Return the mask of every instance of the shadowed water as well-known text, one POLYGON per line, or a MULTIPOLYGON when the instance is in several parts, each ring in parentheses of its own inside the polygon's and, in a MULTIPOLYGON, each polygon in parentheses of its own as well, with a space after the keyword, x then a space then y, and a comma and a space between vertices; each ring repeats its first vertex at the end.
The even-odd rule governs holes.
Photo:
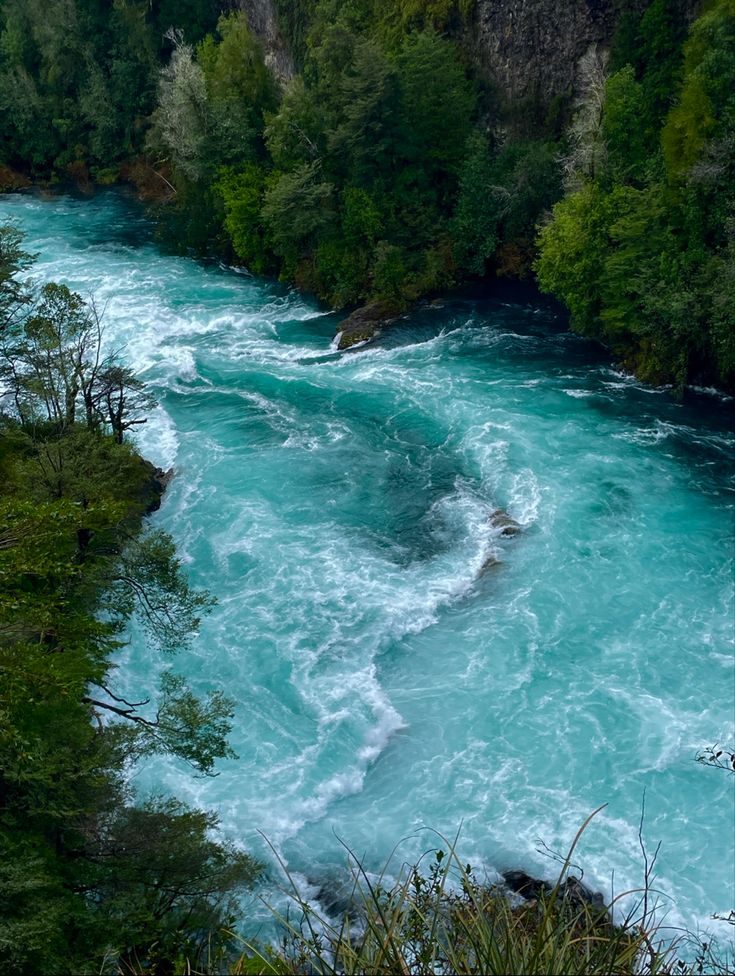
MULTIPOLYGON (((110 192, 87 202, 0 197, 0 211, 23 226, 39 259, 36 276, 64 281, 104 305, 108 339, 153 388, 161 404, 138 438, 145 454, 177 473, 155 522, 173 534, 195 582, 220 600, 194 645, 176 663, 200 692, 223 686, 238 703, 232 742, 239 755, 215 780, 195 779, 174 761, 154 760, 137 775, 141 789, 168 789, 220 813, 225 830, 265 857, 262 830, 298 877, 316 886, 345 862, 341 838, 377 869, 402 837, 401 857, 410 858, 436 843, 423 825, 453 834, 462 823, 462 855, 487 871, 517 866, 551 877, 555 865, 537 851, 541 842, 561 851, 592 808, 607 803, 577 852, 589 883, 609 893, 637 887, 643 878, 637 828, 645 788, 649 845, 662 840, 657 885, 673 903, 669 920, 695 926, 733 905, 732 779, 692 761, 699 747, 731 739, 733 703, 733 448, 731 404, 715 396, 691 396, 683 405, 616 372, 594 347, 568 334, 549 310, 488 300, 458 300, 413 314, 374 345, 342 354, 331 345, 338 320, 282 286, 158 252, 138 211, 110 192), (505 508, 525 529, 516 539, 503 539, 487 519, 496 507, 505 508), (481 572, 490 555, 500 564, 481 572)), ((123 656, 129 688, 146 688, 169 663, 148 652, 135 631, 123 656)))

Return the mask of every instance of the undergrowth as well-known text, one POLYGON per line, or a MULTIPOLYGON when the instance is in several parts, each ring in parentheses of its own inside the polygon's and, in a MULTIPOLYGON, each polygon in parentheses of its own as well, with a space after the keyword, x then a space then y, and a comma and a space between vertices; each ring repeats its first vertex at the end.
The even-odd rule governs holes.
MULTIPOLYGON (((566 856, 553 855, 562 865, 555 883, 533 882, 533 896, 520 897, 503 887, 481 882, 459 855, 456 843, 436 834, 441 844, 391 878, 386 867, 378 876, 369 873, 360 859, 348 850, 350 881, 345 910, 335 919, 306 899, 280 857, 292 907, 285 914, 271 909, 283 935, 279 946, 246 943, 229 933, 241 946, 240 958, 216 952, 207 964, 190 965, 183 957, 169 976, 212 976, 225 973, 236 976, 558 976, 735 976, 732 952, 705 941, 692 933, 673 930, 665 924, 655 886, 654 873, 658 849, 650 856, 642 840, 643 808, 639 835, 643 862, 642 888, 621 892, 607 905, 581 882, 572 859, 580 838, 602 806, 582 824, 566 856)), ((126 976, 165 976, 142 964, 118 971, 126 976)), ((718 919, 735 925, 735 915, 718 919)))

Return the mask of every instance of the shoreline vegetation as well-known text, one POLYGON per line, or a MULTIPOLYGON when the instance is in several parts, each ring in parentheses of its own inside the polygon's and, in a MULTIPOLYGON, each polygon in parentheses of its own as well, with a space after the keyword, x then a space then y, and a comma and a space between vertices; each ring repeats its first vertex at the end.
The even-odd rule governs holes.
MULTIPOLYGON (((298 920, 278 915, 284 937, 278 952, 251 945, 230 971, 236 976, 252 973, 331 976, 346 974, 370 976, 434 976, 438 973, 450 976, 549 976, 619 976, 626 974, 732 974, 732 953, 697 936, 666 927, 655 888, 655 870, 658 852, 648 853, 644 842, 645 800, 644 796, 639 831, 642 871, 641 888, 615 894, 610 904, 582 883, 583 871, 573 861, 575 850, 589 824, 605 807, 593 811, 579 829, 566 855, 547 852, 561 867, 553 883, 540 880, 519 871, 505 872, 500 883, 482 883, 460 856, 457 842, 428 830, 435 843, 416 864, 402 866, 397 879, 386 868, 377 876, 366 871, 358 858, 347 848, 349 871, 341 899, 329 892, 328 912, 305 899, 280 858, 298 920)), ((735 756, 729 755, 722 768, 735 766, 735 756)), ((700 760, 711 765, 709 752, 700 760)), ((733 922, 733 914, 719 921, 733 922)))
POLYGON ((205 934, 231 926, 237 916, 237 895, 256 881, 262 866, 230 842, 212 840, 218 818, 165 795, 136 799, 129 782, 136 762, 161 751, 177 757, 200 775, 214 775, 216 759, 234 754, 226 742, 233 704, 216 686, 206 698, 196 698, 180 675, 166 667, 158 689, 139 688, 133 697, 122 691, 115 657, 133 615, 148 634, 149 644, 172 656, 193 637, 212 600, 189 586, 169 535, 147 524, 145 516, 156 510, 170 475, 144 460, 129 442, 128 431, 143 423, 154 402, 144 385, 108 349, 99 310, 61 284, 34 287, 26 278, 34 263, 15 227, 0 227, 0 377, 3 393, 0 421, 0 468, 4 485, 0 502, 0 884, 0 961, 8 974, 130 972, 144 958, 147 972, 165 973, 182 954, 198 957, 205 934))
POLYGON ((222 15, 206 0, 186 4, 127 2, 109 11, 94 0, 74 0, 46 26, 40 6, 6 0, 0 20, 4 110, 0 130, 0 188, 71 180, 82 192, 123 181, 149 205, 161 239, 184 252, 215 255, 287 282, 360 319, 341 336, 344 344, 364 338, 418 302, 482 277, 532 278, 569 308, 571 329, 604 344, 628 371, 651 383, 681 390, 687 383, 735 390, 735 261, 733 141, 735 137, 735 0, 710 0, 699 8, 682 0, 620 1, 608 47, 592 47, 578 64, 575 91, 513 104, 489 82, 467 43, 474 17, 473 0, 348 0, 277 0, 280 40, 291 50, 297 71, 292 78, 272 74, 267 52, 241 9, 222 15))

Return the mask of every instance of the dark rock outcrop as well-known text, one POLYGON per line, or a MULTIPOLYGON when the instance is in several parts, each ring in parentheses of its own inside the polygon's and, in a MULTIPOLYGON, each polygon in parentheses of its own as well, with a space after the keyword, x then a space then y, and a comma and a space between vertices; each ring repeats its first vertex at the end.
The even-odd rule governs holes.
MULTIPOLYGON (((503 538, 511 538, 519 534, 522 530, 521 525, 515 520, 503 509, 495 509, 489 516, 488 521, 491 527, 499 530, 499 535, 503 538)), ((479 576, 484 576, 487 572, 501 566, 502 562, 494 553, 490 553, 483 563, 479 571, 479 576)))
POLYGON ((158 510, 161 505, 161 499, 174 475, 174 468, 164 470, 155 466, 150 462, 144 459, 143 464, 146 474, 141 487, 140 498, 144 510, 144 514, 148 515, 158 510))
POLYGON ((489 522, 492 527, 500 530, 500 536, 507 538, 514 537, 522 531, 520 524, 515 520, 503 509, 497 509, 490 514, 489 522))
POLYGON ((608 44, 613 33, 616 19, 615 0, 516 0, 509 2, 494 0, 476 0, 474 21, 468 33, 467 43, 482 74, 491 80, 510 103, 536 99, 546 103, 554 97, 573 90, 577 62, 592 44, 608 44))
POLYGON ((594 892, 575 877, 569 877, 559 886, 563 898, 574 908, 585 906, 599 913, 606 913, 607 909, 603 895, 599 892, 594 892))
POLYGON ((353 311, 340 325, 338 347, 341 350, 347 349, 359 343, 370 341, 379 335, 383 327, 388 325, 395 321, 397 316, 389 311, 386 306, 379 302, 372 302, 353 311))
POLYGON ((537 899, 542 895, 548 893, 552 890, 552 886, 547 882, 535 878, 520 870, 503 872, 502 876, 507 887, 513 892, 528 900, 537 899))
MULTIPOLYGON (((622 6, 617 0, 476 0, 473 19, 464 32, 463 43, 480 73, 496 87, 507 102, 514 104, 535 101, 546 106, 556 96, 574 92, 578 61, 593 44, 609 50, 622 6)), ((687 21, 692 20, 698 5, 696 0, 679 0, 677 15, 687 21)), ((624 8, 644 11, 648 5, 647 0, 636 0, 624 8)))
MULTIPOLYGON (((579 878, 569 876, 559 886, 558 893, 560 898, 571 908, 576 911, 585 907, 595 913, 607 915, 607 909, 603 895, 588 888, 579 878)), ((520 870, 503 872, 502 876, 508 889, 527 900, 536 900, 543 896, 551 893, 554 887, 551 883, 535 878, 520 870)))

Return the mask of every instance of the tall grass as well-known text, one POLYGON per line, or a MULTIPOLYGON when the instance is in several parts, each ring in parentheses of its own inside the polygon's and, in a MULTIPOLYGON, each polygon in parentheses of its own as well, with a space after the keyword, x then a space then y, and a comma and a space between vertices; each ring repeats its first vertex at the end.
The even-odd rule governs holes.
POLYGON ((444 840, 427 869, 420 863, 403 869, 398 880, 386 884, 386 873, 372 878, 357 858, 350 854, 352 885, 351 909, 335 922, 303 898, 286 868, 298 920, 276 915, 286 935, 278 951, 263 951, 252 945, 232 970, 236 976, 247 974, 337 976, 431 976, 475 974, 486 976, 597 976, 715 973, 734 973, 727 963, 716 960, 707 945, 692 964, 678 960, 679 939, 672 939, 658 923, 652 876, 655 860, 644 851, 644 886, 637 892, 620 893, 615 902, 636 894, 635 908, 614 925, 611 917, 615 905, 600 907, 570 874, 573 853, 585 829, 601 807, 581 827, 564 859, 557 880, 529 901, 510 896, 506 890, 480 884, 458 855, 455 843, 444 840))
MULTIPOLYGON (((576 834, 553 885, 536 885, 536 898, 520 898, 502 888, 480 883, 458 854, 457 843, 436 835, 441 845, 391 879, 386 867, 378 877, 369 873, 358 858, 348 851, 351 881, 346 910, 335 921, 306 899, 282 862, 294 911, 283 914, 272 910, 283 934, 280 945, 264 947, 239 941, 246 949, 238 958, 223 950, 223 943, 238 938, 229 932, 208 959, 189 963, 184 956, 164 976, 342 976, 672 976, 735 976, 732 956, 720 957, 713 946, 692 934, 664 928, 654 886, 654 872, 658 848, 651 857, 642 841, 643 808, 639 833, 643 864, 642 888, 618 894, 610 905, 602 906, 572 874, 572 858, 582 835, 602 807, 592 813, 576 834), (634 904, 622 918, 619 904, 634 904)), ((125 976, 159 976, 158 968, 126 967, 125 976)))

